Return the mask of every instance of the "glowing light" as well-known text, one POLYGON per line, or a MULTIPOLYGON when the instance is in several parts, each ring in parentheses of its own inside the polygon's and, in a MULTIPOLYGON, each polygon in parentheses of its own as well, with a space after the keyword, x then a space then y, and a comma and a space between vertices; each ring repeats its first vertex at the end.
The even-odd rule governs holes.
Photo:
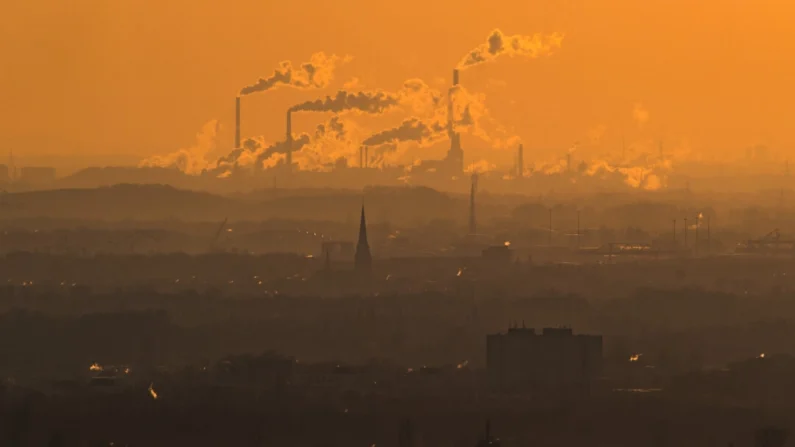
POLYGON ((153 383, 150 383, 149 388, 148 386, 148 391, 150 395, 154 400, 158 399, 158 395, 154 389, 153 388, 153 383))
POLYGON ((407 371, 407 373, 412 373, 414 371, 413 368, 408 368, 407 371))
POLYGON ((631 362, 635 362, 639 361, 639 358, 644 354, 634 354, 630 356, 629 361, 631 362))
POLYGON ((457 369, 462 369, 468 366, 468 359, 457 365, 457 369))
POLYGON ((456 276, 461 277, 463 273, 463 269, 461 268, 459 268, 456 276))
POLYGON ((231 228, 227 228, 226 231, 228 232, 232 232, 235 231, 231 228))
POLYGON ((504 246, 509 247, 511 244, 511 242, 509 241, 505 241, 504 244, 504 246))
POLYGON ((130 374, 131 370, 129 367, 125 367, 123 370, 124 374, 126 374, 126 375, 130 374))
POLYGON ((314 258, 315 257, 311 254, 309 254, 304 257, 308 259, 314 258))
POLYGON ((760 359, 764 359, 765 357, 765 353, 761 353, 758 357, 760 359))
POLYGON ((95 362, 91 364, 89 368, 90 371, 103 371, 104 369, 102 366, 95 362))

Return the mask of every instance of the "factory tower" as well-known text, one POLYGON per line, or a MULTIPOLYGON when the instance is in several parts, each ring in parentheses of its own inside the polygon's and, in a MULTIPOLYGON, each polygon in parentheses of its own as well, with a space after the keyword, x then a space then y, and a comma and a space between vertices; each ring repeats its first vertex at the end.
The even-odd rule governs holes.
POLYGON ((464 156, 460 141, 460 134, 455 130, 454 121, 454 110, 452 97, 459 83, 459 72, 457 68, 453 72, 453 84, 449 91, 448 118, 448 134, 451 144, 450 148, 444 160, 452 172, 463 172, 464 160, 464 156))

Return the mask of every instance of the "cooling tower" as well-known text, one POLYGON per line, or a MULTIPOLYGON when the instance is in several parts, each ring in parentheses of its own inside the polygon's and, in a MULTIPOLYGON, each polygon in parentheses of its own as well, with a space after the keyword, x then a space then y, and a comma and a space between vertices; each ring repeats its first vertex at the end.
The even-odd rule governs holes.
POLYGON ((241 137, 240 130, 241 120, 240 97, 237 95, 235 105, 235 135, 234 148, 241 148, 241 137))

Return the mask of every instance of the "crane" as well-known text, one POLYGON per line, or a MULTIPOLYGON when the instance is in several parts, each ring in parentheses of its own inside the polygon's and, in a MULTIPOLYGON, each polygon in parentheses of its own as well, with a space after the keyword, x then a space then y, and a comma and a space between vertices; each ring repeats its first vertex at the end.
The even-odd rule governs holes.
POLYGON ((210 246, 210 251, 213 251, 220 235, 223 230, 226 226, 228 219, 229 218, 225 218, 218 228, 213 237, 210 246))

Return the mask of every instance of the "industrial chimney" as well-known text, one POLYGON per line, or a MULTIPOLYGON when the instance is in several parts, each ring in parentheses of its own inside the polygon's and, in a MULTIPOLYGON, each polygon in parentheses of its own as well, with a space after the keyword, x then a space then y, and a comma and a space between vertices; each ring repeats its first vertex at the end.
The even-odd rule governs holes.
POLYGON ((292 167, 292 155, 293 143, 291 125, 291 110, 288 109, 286 117, 286 154, 285 163, 289 169, 293 168, 292 167))
POLYGON ((454 120, 455 122, 452 94, 453 90, 459 83, 459 69, 453 69, 453 86, 449 89, 448 114, 448 134, 451 144, 445 159, 445 161, 453 173, 463 172, 463 164, 464 156, 460 141, 460 135, 455 131, 454 120))
POLYGON ((517 171, 516 175, 518 179, 523 177, 524 170, 523 151, 523 146, 524 145, 520 144, 518 149, 517 166, 517 171))
POLYGON ((235 104, 235 114, 236 112, 235 121, 235 135, 234 148, 236 149, 241 147, 241 136, 240 132, 241 120, 240 97, 241 96, 237 96, 235 104))

